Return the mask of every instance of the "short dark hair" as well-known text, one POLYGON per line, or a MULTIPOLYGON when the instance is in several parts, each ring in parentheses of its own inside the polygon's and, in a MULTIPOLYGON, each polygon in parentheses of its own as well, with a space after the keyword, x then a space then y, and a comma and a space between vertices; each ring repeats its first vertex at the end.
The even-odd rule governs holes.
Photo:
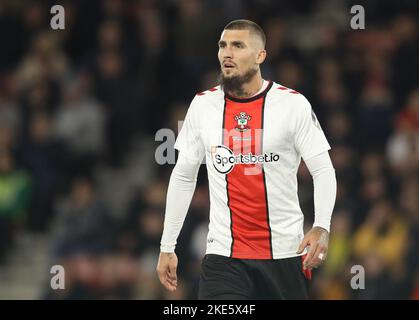
POLYGON ((244 19, 238 19, 240 20, 236 20, 232 21, 225 26, 224 30, 249 30, 254 33, 261 38, 264 48, 266 43, 266 38, 265 34, 263 30, 259 25, 252 21, 244 19))

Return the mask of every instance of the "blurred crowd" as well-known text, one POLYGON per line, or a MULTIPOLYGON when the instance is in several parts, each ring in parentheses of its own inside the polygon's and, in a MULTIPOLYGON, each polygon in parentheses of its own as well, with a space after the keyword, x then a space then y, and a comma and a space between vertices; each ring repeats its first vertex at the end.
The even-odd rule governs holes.
MULTIPOLYGON (((310 289, 313 299, 419 299, 419 6, 412 1, 369 1, 365 4, 366 30, 350 29, 350 7, 360 1, 188 0, 81 0, 59 1, 1 0, 0 5, 0 165, 0 264, 7 264, 18 234, 51 234, 50 264, 62 264, 66 271, 66 290, 52 291, 46 282, 39 298, 54 299, 196 299, 201 259, 205 251, 209 204, 205 166, 201 167, 197 188, 177 245, 179 288, 175 293, 166 292, 158 281, 155 272, 164 217, 166 189, 173 165, 158 165, 152 157, 145 165, 152 178, 138 187, 128 205, 117 215, 109 204, 112 199, 101 192, 104 186, 98 176, 100 169, 123 170, 133 145, 138 139, 151 142, 149 149, 153 153, 159 142, 154 142, 154 134, 161 128, 177 129, 195 93, 215 86, 218 73, 217 42, 222 28, 232 19, 247 18, 261 25, 267 36, 267 59, 262 68, 263 76, 303 93, 310 101, 332 147, 330 152, 337 175, 338 191, 332 225, 328 258, 324 266, 315 271, 310 289), (51 30, 49 8, 60 3, 65 9, 65 30, 51 30), (350 286, 355 264, 365 269, 365 290, 355 290, 350 286)), ((307 230, 313 220, 313 190, 311 177, 303 163, 299 171, 299 196, 307 230)))

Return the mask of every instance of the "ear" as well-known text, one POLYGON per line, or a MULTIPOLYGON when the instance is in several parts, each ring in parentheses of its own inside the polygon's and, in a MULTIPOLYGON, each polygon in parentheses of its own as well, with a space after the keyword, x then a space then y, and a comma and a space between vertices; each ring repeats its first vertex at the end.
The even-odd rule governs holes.
POLYGON ((263 50, 259 50, 257 55, 256 62, 258 64, 262 64, 264 61, 266 57, 266 50, 262 49, 263 50))

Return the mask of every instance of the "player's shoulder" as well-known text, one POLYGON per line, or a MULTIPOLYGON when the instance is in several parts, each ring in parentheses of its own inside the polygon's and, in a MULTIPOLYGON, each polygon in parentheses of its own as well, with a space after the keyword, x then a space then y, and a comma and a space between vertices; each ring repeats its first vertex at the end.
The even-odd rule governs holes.
POLYGON ((216 86, 201 92, 196 93, 191 102, 189 108, 190 112, 194 114, 199 114, 201 118, 203 113, 210 112, 209 110, 212 110, 212 107, 217 106, 220 108, 223 104, 223 93, 219 86, 216 86))
POLYGON ((215 86, 206 90, 202 91, 203 92, 199 92, 195 95, 202 97, 206 95, 207 96, 212 95, 210 94, 214 93, 216 94, 217 90, 219 94, 221 92, 220 87, 220 85, 216 85, 218 86, 215 86))
POLYGON ((191 103, 190 108, 195 110, 200 113, 204 112, 208 112, 213 109, 210 107, 218 106, 220 109, 223 104, 223 93, 219 86, 216 86, 201 92, 196 93, 191 103))
POLYGON ((294 109, 302 109, 311 108, 310 102, 308 100, 304 95, 304 94, 294 89, 285 86, 274 81, 272 87, 269 93, 272 97, 275 102, 280 100, 288 105, 294 109))
POLYGON ((196 93, 194 100, 198 102, 214 102, 218 100, 223 99, 224 95, 223 91, 221 90, 220 85, 218 85, 203 91, 196 93))

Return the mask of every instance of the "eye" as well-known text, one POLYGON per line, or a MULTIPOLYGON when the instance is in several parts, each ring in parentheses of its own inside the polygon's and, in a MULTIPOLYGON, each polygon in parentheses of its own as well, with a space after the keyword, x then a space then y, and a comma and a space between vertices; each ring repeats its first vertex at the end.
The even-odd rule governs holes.
POLYGON ((219 43, 219 48, 221 48, 225 47, 225 44, 223 43, 219 43))

